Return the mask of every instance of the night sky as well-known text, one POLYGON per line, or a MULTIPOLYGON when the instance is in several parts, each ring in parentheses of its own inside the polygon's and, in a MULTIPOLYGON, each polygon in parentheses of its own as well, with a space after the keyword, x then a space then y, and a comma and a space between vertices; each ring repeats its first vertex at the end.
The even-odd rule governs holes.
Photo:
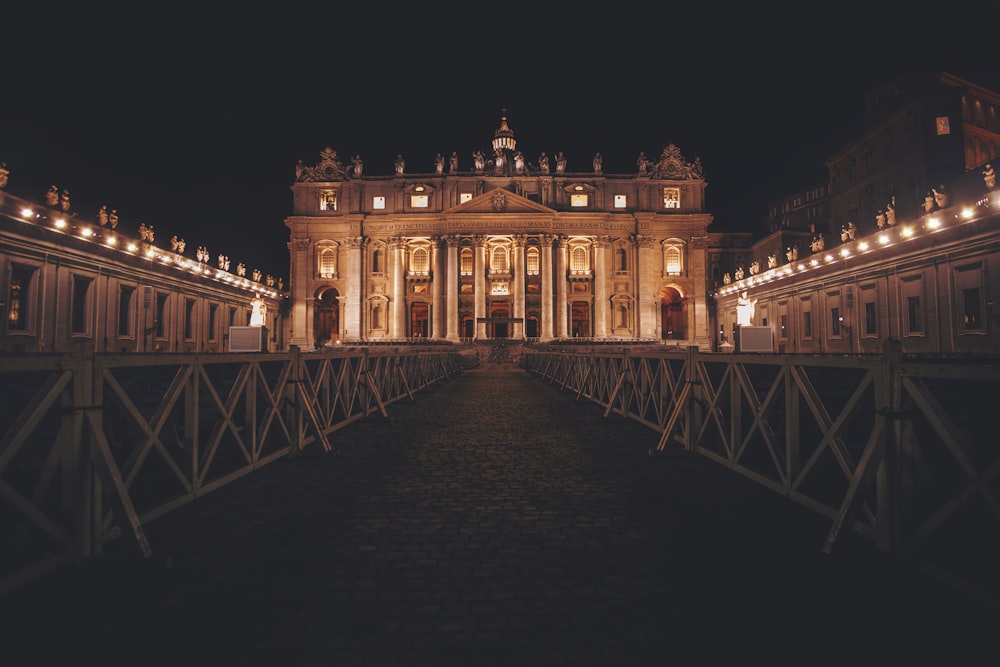
POLYGON ((168 247, 171 234, 185 238, 190 255, 199 245, 275 276, 288 276, 287 227, 295 162, 316 163, 325 146, 335 148, 344 162, 359 152, 368 175, 391 174, 396 153, 405 157, 408 173, 432 172, 435 154, 457 152, 461 169, 470 168, 472 151, 488 149, 503 108, 527 161, 563 150, 570 171, 589 171, 594 152, 602 152, 607 173, 631 173, 640 150, 655 158, 671 143, 689 160, 701 157, 707 182, 707 210, 716 217, 711 229, 760 230, 769 203, 827 178, 824 161, 861 129, 865 90, 901 75, 947 71, 1000 91, 1000 67, 994 50, 968 41, 970 17, 840 15, 798 23, 794 17, 768 16, 757 6, 724 12, 713 4, 702 10, 639 6, 630 11, 628 2, 612 5, 623 14, 574 15, 568 8, 539 19, 537 5, 491 5, 472 13, 468 4, 419 9, 330 3, 322 11, 292 4, 226 14, 219 10, 148 6, 141 14, 102 14, 82 9, 22 8, 5 17, 0 102, 0 158, 11 172, 8 192, 41 202, 49 184, 70 190, 74 213, 92 219, 102 203, 119 210, 119 231, 134 232, 141 222, 154 227, 157 245, 168 247))

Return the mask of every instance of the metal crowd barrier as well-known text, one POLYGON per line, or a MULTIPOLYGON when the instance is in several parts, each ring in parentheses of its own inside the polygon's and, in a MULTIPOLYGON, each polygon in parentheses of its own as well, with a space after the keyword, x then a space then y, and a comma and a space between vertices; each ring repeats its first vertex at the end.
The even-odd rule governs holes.
POLYGON ((661 434, 656 451, 675 446, 704 455, 830 519, 830 529, 821 549, 829 554, 842 530, 851 530, 871 540, 877 550, 907 561, 1000 604, 1000 484, 1000 451, 994 398, 1000 394, 1000 365, 996 358, 903 358, 897 343, 889 341, 880 355, 726 354, 699 351, 696 347, 672 350, 642 347, 616 349, 533 346, 525 348, 524 368, 534 375, 605 408, 605 416, 615 413, 645 424, 661 434))
POLYGON ((335 447, 334 431, 377 412, 386 415, 386 406, 460 373, 459 355, 449 349, 415 347, 345 348, 314 352, 198 354, 48 354, 5 356, 0 363, 0 386, 6 406, 0 415, 0 526, 4 542, 0 552, 0 594, 63 566, 100 553, 108 541, 126 536, 147 556, 152 553, 142 525, 279 458, 311 446, 335 447))

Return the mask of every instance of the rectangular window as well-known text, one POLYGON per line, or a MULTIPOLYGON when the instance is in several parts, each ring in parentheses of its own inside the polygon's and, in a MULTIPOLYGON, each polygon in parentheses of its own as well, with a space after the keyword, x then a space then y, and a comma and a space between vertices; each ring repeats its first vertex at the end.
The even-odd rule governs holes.
POLYGON ((323 191, 320 195, 320 211, 337 211, 337 193, 334 189, 328 191, 323 191))
POLYGON ((864 302, 864 317, 865 327, 864 332, 865 336, 878 336, 878 323, 876 307, 874 302, 864 302))
POLYGON ((779 334, 781 340, 787 340, 788 336, 788 316, 785 314, 780 314, 780 330, 779 334))
POLYGON ((666 273, 669 275, 680 275, 681 271, 681 249, 675 246, 669 246, 664 249, 665 255, 666 273))
POLYGON ((962 291, 963 325, 964 330, 969 331, 981 331, 983 328, 980 288, 967 288, 962 291))
POLYGON ((587 207, 589 203, 589 194, 571 194, 570 199, 571 207, 587 207))
POLYGON ((386 208, 385 197, 383 196, 374 196, 372 206, 373 210, 383 210, 386 208))
POLYGON ((87 334, 90 320, 89 315, 91 308, 90 300, 91 286, 93 281, 89 278, 73 276, 70 330, 71 334, 87 334))
POLYGON ((122 285, 119 289, 118 316, 117 329, 118 337, 133 337, 133 317, 135 297, 135 287, 122 285))
POLYGON ((412 208, 427 208, 429 204, 429 200, 427 195, 410 195, 410 204, 412 208))
POLYGON ((218 314, 218 304, 213 303, 209 305, 208 336, 208 340, 213 341, 217 340, 218 328, 217 324, 218 314))
POLYGON ((957 329, 961 333, 981 333, 985 331, 985 324, 983 316, 986 308, 983 286, 985 282, 984 267, 982 262, 954 267, 954 277, 956 292, 956 308, 958 315, 957 329))
POLYGON ((663 203, 665 209, 680 209, 680 189, 673 187, 665 187, 663 190, 663 203))
POLYGON ((154 337, 161 338, 165 337, 167 329, 166 323, 167 315, 167 310, 168 294, 162 293, 156 293, 154 317, 154 337))
POLYGON ((840 315, 839 307, 835 307, 831 309, 831 337, 835 338, 839 338, 841 334, 842 317, 840 315))
POLYGON ((33 302, 35 268, 14 265, 11 274, 11 282, 9 291, 8 306, 6 313, 8 331, 27 332, 29 328, 30 316, 33 311, 31 307, 33 302))
POLYGON ((527 252, 526 257, 527 273, 530 275, 539 275, 539 253, 534 248, 533 251, 527 252))
POLYGON ((184 339, 189 340, 194 338, 195 324, 194 320, 196 301, 192 299, 185 300, 184 323, 184 339))
POLYGON ((811 311, 804 311, 803 314, 803 337, 807 339, 811 339, 813 337, 811 311))
POLYGON ((908 296, 906 299, 906 306, 907 320, 906 318, 907 329, 906 333, 919 333, 923 332, 920 296, 908 296))
POLYGON ((469 201, 473 198, 473 194, 469 192, 462 192, 459 196, 459 204, 469 201))
POLYGON ((614 196, 614 208, 618 209, 622 209, 627 207, 627 195, 619 194, 614 196))

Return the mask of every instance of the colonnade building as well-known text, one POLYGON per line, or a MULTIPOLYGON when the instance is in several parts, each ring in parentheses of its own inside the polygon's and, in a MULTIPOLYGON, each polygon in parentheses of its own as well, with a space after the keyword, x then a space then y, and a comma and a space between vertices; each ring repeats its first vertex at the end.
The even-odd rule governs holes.
POLYGON ((600 152, 589 158, 586 171, 571 169, 563 153, 526 160, 503 113, 488 150, 462 160, 454 153, 427 160, 428 170, 410 173, 402 156, 397 156, 394 175, 365 175, 360 155, 344 163, 334 148, 326 148, 315 165, 298 164, 293 191, 293 214, 284 221, 289 230, 291 304, 289 344, 315 348, 340 342, 512 340, 673 341, 708 347, 713 337, 707 303, 706 261, 711 215, 704 211, 705 180, 700 159, 687 160, 676 145, 667 145, 658 158, 639 153, 635 173, 605 174, 600 152))

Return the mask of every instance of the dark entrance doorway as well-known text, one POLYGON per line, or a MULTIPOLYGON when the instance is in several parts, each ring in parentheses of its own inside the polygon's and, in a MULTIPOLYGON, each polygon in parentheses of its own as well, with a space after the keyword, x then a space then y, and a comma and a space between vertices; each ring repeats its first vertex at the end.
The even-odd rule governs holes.
POLYGON ((510 335, 508 326, 510 312, 508 302, 493 302, 490 306, 490 318, 488 335, 492 338, 508 338, 510 335))
POLYGON ((661 301, 661 339, 675 339, 682 340, 687 338, 686 331, 686 313, 683 296, 675 289, 667 286, 663 291, 661 301))
POLYGON ((585 338, 591 336, 590 329, 590 305, 586 302, 578 301, 572 303, 571 310, 571 328, 572 336, 585 338))
POLYGON ((324 291, 317 298, 315 307, 313 327, 314 331, 314 347, 321 347, 331 340, 339 339, 339 303, 337 290, 332 288, 324 291))
POLYGON ((418 303, 411 304, 410 331, 410 336, 416 338, 426 338, 430 335, 429 326, 429 305, 425 303, 418 303))

